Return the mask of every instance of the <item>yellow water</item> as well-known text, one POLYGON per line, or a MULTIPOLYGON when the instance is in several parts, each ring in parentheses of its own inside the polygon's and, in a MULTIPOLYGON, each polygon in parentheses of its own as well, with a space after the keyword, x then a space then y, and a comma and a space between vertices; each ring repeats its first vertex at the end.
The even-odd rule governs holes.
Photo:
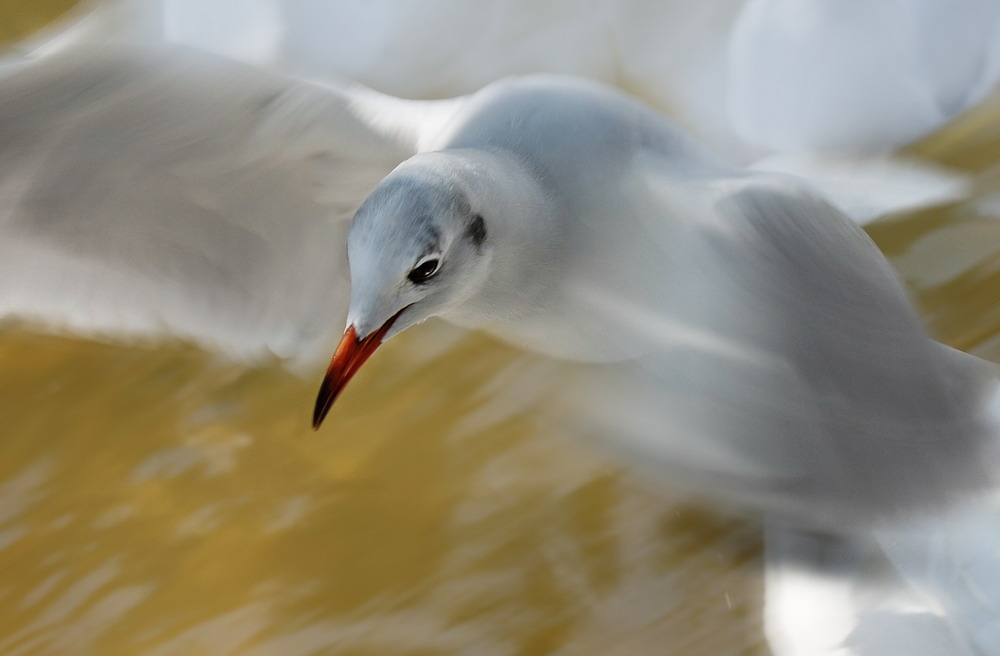
POLYGON ((8 331, 0 342, 0 426, 0 546, 0 654, 72 654, 84 645, 96 654, 453 654, 648 653, 731 653, 726 646, 759 644, 758 529, 662 503, 617 469, 572 443, 539 434, 525 415, 504 416, 484 394, 469 393, 502 369, 528 366, 524 356, 472 335, 424 368, 408 366, 406 351, 421 338, 393 342, 361 375, 318 436, 307 427, 316 381, 299 381, 277 368, 249 369, 221 364, 192 349, 133 350, 8 331), (472 434, 463 425, 478 422, 472 434))
MULTIPOLYGON (((533 390, 511 390, 497 403, 505 376, 559 375, 558 367, 480 337, 429 324, 386 345, 360 374, 317 435, 308 428, 317 380, 299 380, 275 365, 247 369, 180 344, 148 349, 37 335, 15 325, 0 331, 0 654, 275 656, 322 654, 379 656, 597 654, 628 655, 766 654, 761 633, 760 530, 753 522, 718 516, 654 494, 643 481, 565 436, 547 434, 532 418, 533 390), (452 344, 435 355, 427 351, 439 338, 452 344)), ((996 358, 1000 352, 1000 221, 978 216, 974 205, 1000 187, 997 174, 982 173, 975 197, 938 211, 891 217, 870 230, 917 293, 932 330, 948 341, 996 358)), ((984 172, 1000 150, 981 150, 1000 112, 972 115, 913 149, 923 157, 984 172)))
POLYGON ((3 0, 0 4, 0 45, 13 42, 28 35, 41 28, 76 5, 79 0, 3 0))

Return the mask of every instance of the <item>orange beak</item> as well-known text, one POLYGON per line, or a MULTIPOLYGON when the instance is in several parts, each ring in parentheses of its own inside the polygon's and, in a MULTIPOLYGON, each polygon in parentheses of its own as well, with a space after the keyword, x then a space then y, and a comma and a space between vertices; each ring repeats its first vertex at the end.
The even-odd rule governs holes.
POLYGON ((403 308, 388 320, 378 329, 363 339, 358 340, 355 326, 349 326, 339 343, 331 360, 316 401, 313 417, 313 429, 318 429, 338 396, 359 369, 371 356, 381 344, 384 337, 395 321, 407 308, 403 308))

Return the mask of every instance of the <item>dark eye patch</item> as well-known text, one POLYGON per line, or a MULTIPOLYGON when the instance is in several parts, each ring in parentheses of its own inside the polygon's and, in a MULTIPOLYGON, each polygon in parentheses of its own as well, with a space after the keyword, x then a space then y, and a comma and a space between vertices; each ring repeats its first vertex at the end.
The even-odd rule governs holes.
POLYGON ((477 248, 481 248, 486 238, 487 234, 485 222, 482 216, 477 214, 470 222, 466 230, 467 234, 477 248))

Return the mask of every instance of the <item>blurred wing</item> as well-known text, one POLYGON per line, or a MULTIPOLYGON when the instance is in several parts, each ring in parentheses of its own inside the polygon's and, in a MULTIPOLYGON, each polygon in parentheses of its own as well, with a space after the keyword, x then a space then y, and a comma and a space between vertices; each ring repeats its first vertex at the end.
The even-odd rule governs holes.
POLYGON ((627 455, 666 479, 686 481, 710 493, 809 524, 841 527, 937 506, 991 482, 996 427, 988 425, 985 411, 997 372, 989 364, 929 340, 892 269, 870 239, 844 214, 786 177, 759 175, 723 179, 671 181, 667 172, 652 172, 634 211, 645 218, 643 249, 617 261, 634 299, 610 294, 592 300, 593 313, 623 318, 609 333, 625 337, 620 342, 646 345, 647 353, 612 382, 607 372, 598 372, 593 387, 574 395, 583 429, 613 436, 627 455))
POLYGON ((883 531, 879 535, 879 541, 889 559, 903 578, 926 598, 932 599, 948 621, 948 627, 973 654, 1000 654, 1000 495, 995 490, 991 497, 967 504, 944 517, 926 519, 903 529, 883 531))
POLYGON ((92 334, 159 336, 165 332, 241 357, 273 352, 280 356, 319 357, 340 326, 346 308, 347 280, 345 237, 353 211, 385 174, 418 149, 418 143, 448 116, 452 103, 415 103, 384 97, 365 89, 338 90, 275 76, 210 56, 182 50, 79 50, 20 64, 0 81, 0 317, 17 317, 52 327, 92 334))
POLYGON ((925 595, 899 573, 874 540, 857 537, 830 536, 800 532, 773 525, 767 529, 765 566, 766 588, 765 625, 769 645, 775 656, 882 656, 900 654, 911 656, 973 656, 996 653, 996 648, 978 651, 967 642, 969 636, 936 597, 925 595))
POLYGON ((747 141, 775 151, 826 150, 840 152, 890 151, 940 127, 951 117, 981 101, 1000 77, 1000 5, 979 0, 959 0, 945 5, 933 2, 872 2, 855 5, 794 0, 750 0, 735 25, 729 47, 728 105, 734 129, 747 141))
POLYGON ((754 170, 789 174, 802 178, 801 184, 807 184, 821 192, 843 212, 861 225, 865 225, 887 214, 954 202, 969 196, 971 181, 959 172, 944 169, 929 163, 892 155, 846 156, 821 155, 813 153, 771 155, 751 165, 754 170))
MULTIPOLYGON (((774 526, 767 530, 766 567, 766 621, 769 643, 776 656, 881 656, 885 654, 906 654, 912 656, 974 656, 1000 653, 1000 498, 995 491, 989 496, 972 500, 951 511, 877 531, 873 537, 820 536, 774 526)), ((993 400, 1000 420, 1000 394, 993 400)))

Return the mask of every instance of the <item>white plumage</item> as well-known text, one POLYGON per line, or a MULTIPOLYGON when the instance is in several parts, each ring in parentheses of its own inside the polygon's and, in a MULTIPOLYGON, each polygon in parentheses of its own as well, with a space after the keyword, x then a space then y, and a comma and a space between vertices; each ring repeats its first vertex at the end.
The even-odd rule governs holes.
MULTIPOLYGON (((155 337, 164 331, 242 356, 271 352, 309 362, 327 349, 348 311, 345 239, 354 210, 398 164, 422 152, 448 149, 446 160, 422 154, 388 180, 416 173, 416 189, 434 194, 448 175, 486 221, 491 262, 482 278, 436 300, 431 312, 410 311, 394 331, 434 313, 560 357, 607 362, 566 393, 572 418, 587 432, 616 435, 620 449, 640 464, 765 511, 780 520, 769 539, 770 623, 776 653, 797 656, 841 648, 845 654, 891 653, 912 635, 895 627, 922 621, 938 639, 919 642, 926 655, 997 651, 995 587, 955 572, 992 570, 995 506, 985 500, 972 519, 920 519, 875 531, 871 524, 967 499, 993 474, 996 439, 995 374, 991 366, 927 340, 886 262, 853 224, 794 178, 748 173, 722 163, 646 108, 602 88, 560 79, 538 78, 495 85, 465 99, 428 103, 395 100, 361 88, 335 88, 283 78, 187 51, 82 51, 8 67, 0 83, 0 313, 92 334, 119 333, 155 337), (840 613, 820 629, 798 634, 791 609, 806 594, 840 613), (803 525, 840 528, 850 537, 796 538, 803 525), (825 550, 844 555, 845 567, 829 570, 825 550), (884 574, 876 594, 867 590, 872 567, 884 574), (528 281, 495 276, 499 269, 527 272, 528 281), (529 219, 533 238, 518 243, 529 219), (795 578, 803 559, 811 573, 795 578)), ((350 323, 378 328, 395 295, 364 307, 359 289, 380 292, 420 254, 403 244, 392 260, 379 259, 395 228, 439 226, 425 216, 390 215, 374 200, 373 220, 356 228, 355 275, 369 252, 382 279, 355 278, 350 323)))

